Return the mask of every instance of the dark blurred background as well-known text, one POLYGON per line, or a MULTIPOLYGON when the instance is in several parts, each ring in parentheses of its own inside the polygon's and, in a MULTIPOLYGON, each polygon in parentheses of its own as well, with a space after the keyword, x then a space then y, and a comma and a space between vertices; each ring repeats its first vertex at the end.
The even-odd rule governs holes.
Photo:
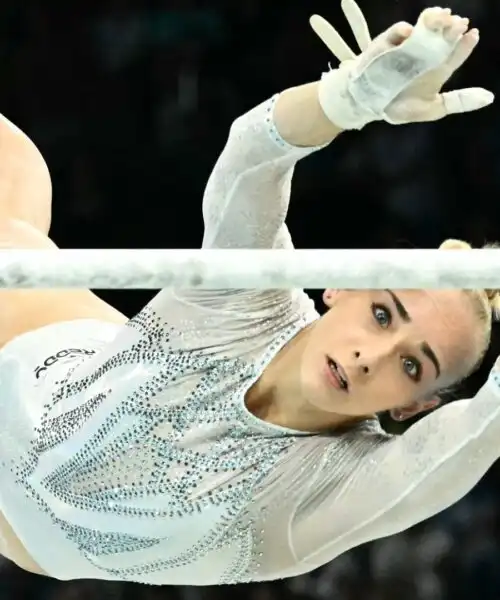
MULTIPOLYGON (((198 248, 202 238, 201 199, 207 178, 224 144, 232 120, 283 88, 317 79, 332 58, 308 28, 307 19, 315 11, 329 17, 347 34, 337 1, 311 0, 276 2, 257 0, 154 0, 140 4, 129 0, 52 2, 3 0, 0 6, 1 111, 26 131, 40 147, 51 169, 54 183, 53 239, 62 247, 117 248, 198 248)), ((301 163, 297 170, 288 222, 297 248, 437 247, 445 237, 461 237, 476 245, 500 239, 500 107, 478 113, 456 117, 435 124, 399 127, 377 124, 360 133, 342 135, 331 147, 301 163)), ((460 600, 500 598, 500 471, 496 465, 474 492, 447 512, 403 535, 363 546, 310 575, 283 582, 225 588, 157 588, 127 584, 86 581, 63 583, 26 574, 6 562, 0 562, 0 600, 156 600, 226 600, 237 595, 242 600, 460 600)), ((481 46, 452 82, 453 86, 485 86, 499 93, 500 73, 499 3, 492 0, 450 0, 449 6, 481 29, 481 46)), ((359 0, 375 34, 398 20, 414 21, 430 0, 359 0)), ((131 316, 151 297, 147 292, 102 292, 103 297, 131 316)), ((500 347, 495 337, 484 367, 456 395, 472 394, 481 383, 500 347)))

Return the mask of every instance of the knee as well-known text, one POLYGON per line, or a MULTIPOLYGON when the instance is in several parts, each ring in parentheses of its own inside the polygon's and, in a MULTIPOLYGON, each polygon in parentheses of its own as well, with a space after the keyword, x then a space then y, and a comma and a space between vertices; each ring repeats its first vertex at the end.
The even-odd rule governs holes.
POLYGON ((0 218, 0 249, 56 249, 57 247, 51 239, 41 231, 26 221, 14 218, 0 218))

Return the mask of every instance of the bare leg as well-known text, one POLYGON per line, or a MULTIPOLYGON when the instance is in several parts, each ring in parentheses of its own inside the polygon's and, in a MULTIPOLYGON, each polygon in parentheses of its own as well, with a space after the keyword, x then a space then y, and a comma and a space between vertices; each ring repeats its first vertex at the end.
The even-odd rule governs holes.
POLYGON ((52 190, 50 174, 44 159, 32 141, 19 129, 0 114, 0 219, 16 219, 28 223, 46 235, 48 234, 51 220, 51 206, 52 190))
MULTIPOLYGON (((51 219, 51 201, 52 189, 49 171, 41 154, 28 137, 8 121, 1 116, 0 121, 0 249, 56 249, 55 245, 47 236, 51 219)), ((125 317, 88 290, 0 290, 0 348, 18 335, 58 321, 89 318, 122 323, 127 322, 125 317)))

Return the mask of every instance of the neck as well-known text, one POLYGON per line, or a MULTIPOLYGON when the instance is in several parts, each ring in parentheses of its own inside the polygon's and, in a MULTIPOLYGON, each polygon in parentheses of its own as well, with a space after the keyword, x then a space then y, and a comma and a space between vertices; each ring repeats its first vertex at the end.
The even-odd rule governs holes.
POLYGON ((311 330, 314 326, 314 323, 304 329, 291 340, 284 347, 267 367, 257 382, 251 387, 246 396, 246 406, 256 416, 266 422, 304 432, 321 432, 345 427, 360 419, 322 411, 313 406, 303 394, 303 388, 300 384, 300 371, 298 367, 311 330))

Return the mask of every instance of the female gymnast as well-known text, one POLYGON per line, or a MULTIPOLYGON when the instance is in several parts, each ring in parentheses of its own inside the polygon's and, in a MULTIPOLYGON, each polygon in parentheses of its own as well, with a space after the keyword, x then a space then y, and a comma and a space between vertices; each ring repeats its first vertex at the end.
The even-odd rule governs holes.
MULTIPOLYGON (((2 290, 0 302, 0 423, 0 529, 3 554, 25 569, 61 579, 92 578, 162 584, 209 585, 285 578, 310 571, 365 542, 400 532, 442 510, 465 495, 500 454, 500 372, 494 371, 475 398, 448 404, 419 421, 401 437, 384 434, 375 415, 388 409, 399 420, 438 405, 440 391, 468 375, 480 361, 490 339, 493 291, 325 290, 324 300, 329 310, 320 318, 303 291, 164 289, 131 322, 88 291, 2 290)), ((294 163, 332 141, 341 131, 361 128, 378 119, 394 124, 430 120, 486 106, 494 99, 488 91, 476 89, 440 94, 441 86, 468 57, 478 42, 478 31, 468 29, 468 21, 439 8, 425 10, 414 27, 400 22, 372 42, 360 11, 351 0, 343 5, 363 52, 356 57, 326 21, 314 16, 312 26, 342 62, 342 66, 325 74, 320 81, 285 91, 236 120, 207 186, 203 206, 205 225, 203 248, 280 248, 292 246, 284 224, 294 163)), ((50 180, 44 161, 25 135, 6 122, 1 127, 1 243, 6 248, 55 248, 47 237, 50 217, 50 180)), ((445 247, 464 246, 450 241, 445 247)))

